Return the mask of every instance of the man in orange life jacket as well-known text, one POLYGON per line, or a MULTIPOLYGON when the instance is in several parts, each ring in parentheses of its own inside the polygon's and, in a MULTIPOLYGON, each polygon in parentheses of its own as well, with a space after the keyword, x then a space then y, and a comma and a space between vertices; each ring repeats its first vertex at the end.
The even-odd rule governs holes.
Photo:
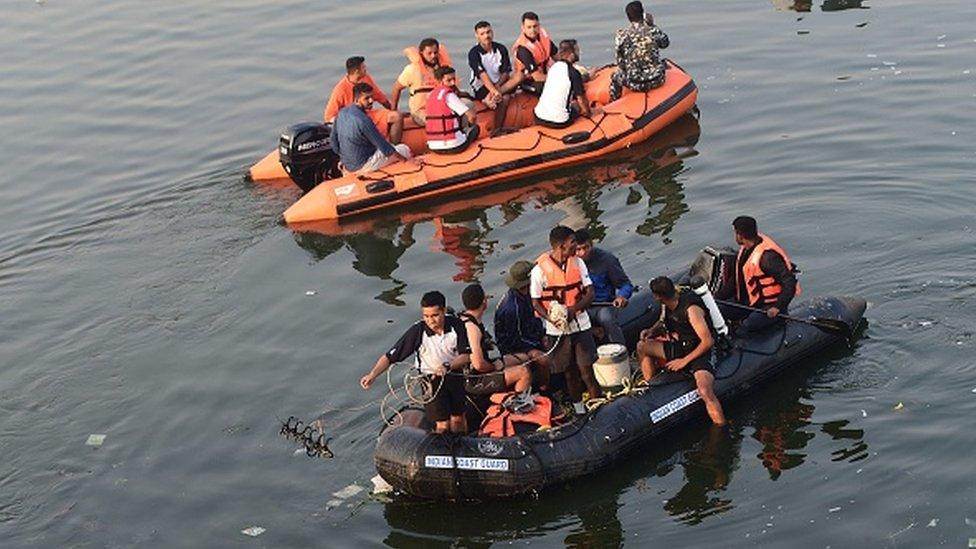
POLYGON ((556 45, 547 32, 540 24, 539 17, 536 13, 529 11, 522 14, 521 33, 511 49, 511 54, 514 60, 515 66, 514 74, 508 85, 513 87, 521 85, 522 89, 536 95, 540 94, 549 68, 552 64, 557 51, 556 45))
POLYGON ((709 354, 714 342, 703 304, 698 296, 691 292, 678 293, 672 281, 667 277, 662 276, 651 280, 650 288, 655 301, 659 303, 663 310, 662 320, 640 334, 637 350, 639 361, 644 379, 649 381, 657 372, 657 362, 664 361, 663 369, 690 374, 695 381, 698 392, 713 423, 717 425, 725 425, 725 419, 721 405, 713 391, 714 374, 709 359, 709 354), (652 339, 659 334, 667 334, 668 341, 652 339))
POLYGON ((437 85, 432 72, 441 66, 440 44, 435 38, 423 38, 418 47, 421 62, 406 65, 395 82, 391 93, 393 110, 398 109, 400 94, 406 88, 409 93, 408 105, 413 121, 422 127, 425 123, 425 109, 427 94, 437 85))
POLYGON ((756 219, 748 216, 739 216, 733 222, 735 241, 740 246, 735 268, 735 296, 738 303, 765 310, 764 314, 730 307, 721 308, 726 319, 742 321, 737 330, 737 335, 746 335, 760 331, 778 323, 777 315, 788 312, 789 304, 801 291, 795 275, 798 271, 784 250, 769 237, 758 232, 756 219))
POLYGON ((429 94, 426 101, 426 121, 425 126, 427 143, 429 150, 442 154, 455 154, 463 151, 478 138, 479 130, 475 110, 463 102, 457 95, 455 68, 448 66, 440 66, 433 72, 438 83, 429 94))
POLYGON ((593 302, 594 292, 585 263, 576 254, 575 232, 571 229, 561 225, 551 229, 549 237, 551 250, 539 256, 530 274, 530 293, 534 310, 544 321, 549 347, 557 345, 552 352, 553 364, 552 373, 564 373, 569 396, 576 402, 581 401, 584 384, 591 398, 601 396, 602 392, 593 373, 593 364, 596 348, 590 329, 591 325, 586 309, 593 302), (553 310, 556 302, 565 307, 566 317, 562 318, 553 310), (569 368, 573 362, 577 368, 569 368))

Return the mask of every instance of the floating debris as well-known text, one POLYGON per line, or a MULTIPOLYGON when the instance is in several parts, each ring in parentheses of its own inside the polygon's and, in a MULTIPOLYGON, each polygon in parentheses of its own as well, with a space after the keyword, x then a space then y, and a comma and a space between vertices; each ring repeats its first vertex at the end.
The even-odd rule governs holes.
POLYGON ((845 75, 837 77, 837 80, 842 81, 850 80, 853 77, 850 75, 845 75))
POLYGON ((803 29, 805 30, 798 30, 797 33, 799 35, 806 35, 810 34, 811 30, 807 30, 803 29))
POLYGON ((861 410, 862 417, 866 418, 868 415, 866 411, 867 410, 861 409, 861 410))
POLYGON ((940 519, 936 518, 932 518, 927 525, 928 528, 932 528, 936 527, 939 522, 940 519))
POLYGON ((882 61, 883 65, 888 66, 897 66, 897 62, 889 61, 882 61))
POLYGON ((306 297, 307 296, 313 296, 317 294, 317 291, 313 290, 309 290, 305 292, 306 297))
POLYGON ((894 70, 894 75, 898 75, 902 74, 902 71, 900 70, 896 70, 895 72, 894 70))
POLYGON ((947 36, 946 34, 942 34, 937 37, 937 40, 944 40, 947 36))
POLYGON ((339 507, 343 504, 343 500, 333 499, 329 500, 326 504, 326 509, 329 510, 339 507))
POLYGON ((901 410, 904 409, 904 406, 902 402, 899 402, 893 409, 897 411, 897 410, 901 410))
POLYGON ((868 22, 864 22, 856 25, 854 26, 857 28, 862 28, 867 26, 868 24, 868 22))
POLYGON ((841 508, 839 505, 838 507, 834 507, 829 509, 828 510, 829 513, 833 513, 837 512, 841 510, 841 508))
POLYGON ((90 434, 85 443, 87 446, 98 447, 102 446, 107 435, 103 434, 90 434))
POLYGON ((932 321, 921 321, 920 320, 919 325, 923 327, 928 327, 933 325, 935 323, 932 321))
POLYGON ((868 56, 866 57, 871 58, 876 58, 879 56, 876 54, 870 53, 866 55, 868 56))
POLYGON ((375 475, 371 480, 373 487, 373 494, 382 494, 389 493, 393 491, 393 487, 383 479, 380 475, 375 475))
POLYGON ((341 499, 346 499, 355 495, 365 490, 360 486, 354 483, 332 494, 335 497, 341 499))
POLYGON ((259 536, 267 530, 265 528, 258 526, 252 526, 242 530, 241 533, 251 537, 255 537, 259 536))
POLYGON ((938 43, 940 44, 937 44, 937 48, 945 48, 946 46, 946 45, 942 43, 938 43))

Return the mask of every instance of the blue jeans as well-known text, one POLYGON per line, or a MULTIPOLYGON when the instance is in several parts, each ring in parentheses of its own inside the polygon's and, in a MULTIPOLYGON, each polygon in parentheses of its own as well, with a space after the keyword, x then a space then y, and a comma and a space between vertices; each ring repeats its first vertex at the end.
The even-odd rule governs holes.
POLYGON ((609 343, 626 344, 623 332, 619 325, 617 317, 617 308, 609 306, 591 308, 588 311, 591 321, 595 326, 602 328, 604 335, 604 339, 609 343))

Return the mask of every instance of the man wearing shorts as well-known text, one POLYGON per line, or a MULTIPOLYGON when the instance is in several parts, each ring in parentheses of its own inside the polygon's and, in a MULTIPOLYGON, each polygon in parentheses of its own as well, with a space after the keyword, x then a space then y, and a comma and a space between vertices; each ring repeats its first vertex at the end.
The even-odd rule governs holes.
POLYGON ((515 392, 525 393, 531 388, 531 376, 528 368, 512 355, 504 355, 497 358, 491 358, 490 354, 495 348, 493 341, 482 323, 482 319, 487 307, 487 297, 482 287, 478 284, 471 284, 464 289, 461 296, 465 311, 458 316, 464 322, 470 353, 470 368, 465 377, 465 389, 469 394, 482 395, 508 391, 511 387, 515 392))
POLYGON ((663 310, 662 320, 649 329, 642 331, 637 351, 644 380, 650 381, 657 372, 656 362, 662 362, 665 370, 689 374, 694 379, 700 396, 713 423, 717 425, 725 425, 725 419, 721 404, 713 391, 714 373, 708 357, 714 341, 708 326, 705 309, 700 300, 693 292, 678 293, 672 281, 664 276, 651 280, 650 288, 655 301, 659 303, 663 310), (652 339, 659 334, 667 334, 667 341, 652 339))
POLYGON ((551 229, 549 237, 551 249, 539 256, 530 274, 530 295, 535 312, 544 320, 547 337, 550 342, 547 347, 556 346, 552 352, 553 374, 564 373, 567 390, 571 399, 576 403, 581 402, 584 384, 591 398, 602 396, 602 391, 594 376, 593 367, 596 351, 589 318, 586 309, 593 302, 594 292, 585 264, 576 254, 575 232, 569 228, 561 225, 551 229), (565 311, 565 316, 558 314, 556 310, 565 311))
POLYGON ((467 427, 464 416, 465 400, 463 376, 459 372, 469 360, 467 352, 468 346, 465 327, 462 321, 456 317, 446 315, 446 300, 443 294, 437 291, 431 291, 423 295, 421 300, 422 320, 415 323, 406 331, 392 348, 379 358, 372 369, 360 379, 360 385, 365 390, 394 363, 401 362, 413 356, 417 367, 430 385, 432 391, 425 406, 427 418, 434 423, 436 432, 467 433, 467 427))

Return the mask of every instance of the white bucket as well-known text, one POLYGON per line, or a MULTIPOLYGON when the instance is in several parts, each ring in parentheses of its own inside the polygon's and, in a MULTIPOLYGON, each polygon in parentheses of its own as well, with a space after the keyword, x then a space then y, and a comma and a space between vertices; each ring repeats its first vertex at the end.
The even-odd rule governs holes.
POLYGON ((624 378, 629 378, 631 374, 628 354, 625 346, 618 344, 607 344, 598 347, 597 352, 598 359, 593 366, 595 377, 600 386, 604 388, 612 388, 622 386, 624 378))

